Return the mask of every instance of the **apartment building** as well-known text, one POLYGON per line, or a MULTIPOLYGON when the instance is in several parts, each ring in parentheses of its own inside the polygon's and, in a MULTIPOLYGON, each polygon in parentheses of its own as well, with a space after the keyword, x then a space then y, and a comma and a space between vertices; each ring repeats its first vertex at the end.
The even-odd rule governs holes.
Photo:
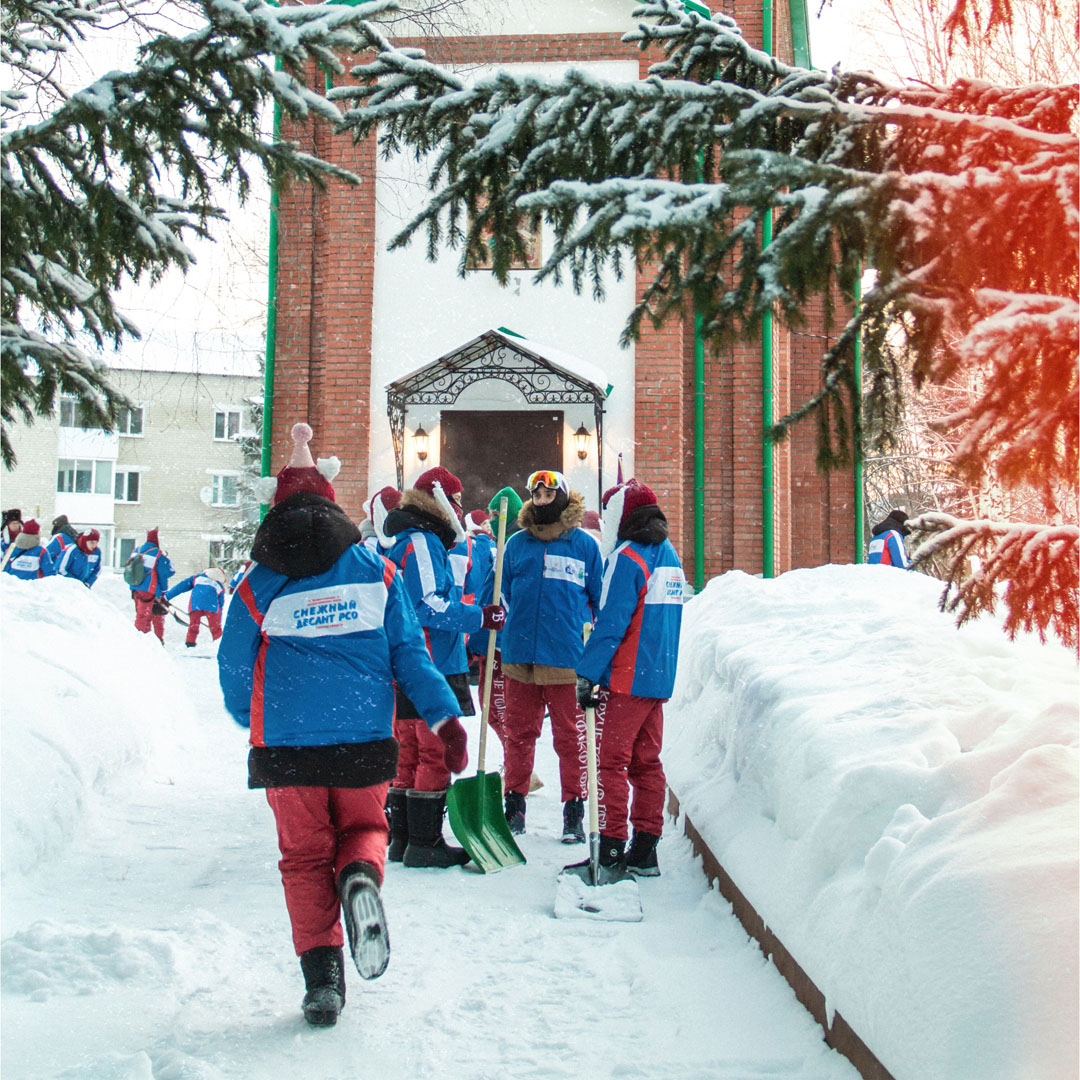
POLYGON ((248 504, 241 480, 245 464, 239 440, 254 434, 251 407, 262 399, 258 341, 198 335, 197 348, 170 341, 151 343, 113 363, 113 382, 133 401, 114 434, 87 425, 76 398, 63 397, 54 415, 15 429, 16 468, 0 476, 0 502, 40 521, 46 536, 56 515, 66 514, 75 527, 99 529, 104 566, 117 572, 148 529, 158 525, 162 544, 181 577, 222 561, 229 555, 227 527, 258 509, 248 504))

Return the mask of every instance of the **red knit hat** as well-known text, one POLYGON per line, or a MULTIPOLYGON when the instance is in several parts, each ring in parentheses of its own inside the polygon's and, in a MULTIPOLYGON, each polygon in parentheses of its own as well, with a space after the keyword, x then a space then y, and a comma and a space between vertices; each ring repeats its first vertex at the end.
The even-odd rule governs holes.
POLYGON ((146 537, 147 541, 155 545, 155 546, 159 545, 159 538, 158 533, 159 527, 155 526, 154 528, 147 531, 146 537))
POLYGON ((582 520, 581 527, 587 530, 594 530, 599 531, 601 527, 601 518, 599 513, 594 510, 589 510, 584 512, 582 520))
POLYGON ((484 533, 491 535, 490 515, 486 510, 480 509, 474 509, 464 516, 464 523, 467 534, 474 535, 477 533, 484 533))
POLYGON ((458 478, 448 470, 439 465, 422 473, 415 482, 414 487, 434 497, 434 486, 437 482, 447 496, 462 492, 463 486, 458 478))
POLYGON ((602 503, 604 509, 601 546, 604 557, 610 555, 618 544, 618 535, 630 514, 641 507, 657 504, 657 499, 651 488, 631 477, 625 483, 615 485, 604 493, 602 503))
POLYGON ((340 472, 341 463, 337 457, 321 458, 316 463, 312 458, 308 444, 313 436, 312 427, 302 422, 294 425, 291 431, 294 447, 288 463, 281 470, 275 478, 265 477, 258 482, 256 489, 262 503, 271 502, 275 505, 296 494, 310 493, 335 501, 335 493, 331 481, 340 472))
POLYGON ((377 538, 381 546, 388 548, 393 546, 394 538, 389 537, 385 534, 383 526, 389 512, 399 506, 403 494, 395 488, 387 485, 370 496, 364 505, 367 516, 371 522, 377 538))
POLYGON ((40 524, 34 519, 29 519, 23 523, 22 530, 25 533, 29 535, 40 535, 40 524))
POLYGON ((90 542, 96 541, 100 541, 100 534, 98 530, 92 529, 82 532, 78 537, 76 541, 77 545, 84 553, 89 554, 87 547, 90 542))

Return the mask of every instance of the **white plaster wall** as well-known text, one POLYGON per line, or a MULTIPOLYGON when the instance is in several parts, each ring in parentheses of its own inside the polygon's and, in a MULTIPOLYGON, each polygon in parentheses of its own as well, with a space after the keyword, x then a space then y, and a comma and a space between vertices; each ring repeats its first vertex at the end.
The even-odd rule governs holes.
MULTIPOLYGON (((638 0, 468 0, 445 10, 438 18, 441 32, 448 36, 470 34, 518 34, 541 35, 564 33, 626 32, 634 26, 633 12, 638 0)), ((391 37, 401 37, 424 30, 420 24, 388 16, 391 37)))
MULTIPOLYGON (((577 296, 569 285, 533 284, 531 271, 513 272, 508 286, 501 289, 490 272, 478 271, 459 277, 460 250, 446 250, 435 263, 427 261, 425 237, 419 236, 405 249, 387 252, 389 241, 422 206, 427 191, 425 166, 402 154, 389 161, 380 161, 377 176, 376 244, 373 326, 369 491, 396 481, 394 455, 386 407, 386 384, 418 369, 490 329, 505 327, 539 344, 549 345, 600 367, 613 387, 604 407, 604 487, 614 482, 617 452, 623 451, 625 475, 633 475, 634 349, 620 349, 618 339, 633 306, 635 286, 632 272, 619 281, 609 273, 603 302, 594 301, 590 287, 577 296)), ((438 409, 410 410, 406 418, 405 482, 408 487, 422 469, 438 464, 438 409), (431 435, 428 460, 417 461, 410 436, 420 422, 431 435)), ((595 437, 589 460, 579 464, 571 435, 582 421, 591 432, 595 428, 591 406, 564 406, 564 468, 572 485, 586 497, 586 506, 596 508, 595 437)), ((459 409, 551 408, 527 405, 511 384, 486 382, 472 386, 456 403, 459 409)), ((637 78, 637 60, 577 65, 601 77, 624 81, 637 78)), ((511 70, 558 76, 571 65, 507 65, 511 70)), ((545 228, 542 251, 551 252, 553 239, 545 228)), ((614 9, 622 5, 584 5, 585 9, 614 9)))

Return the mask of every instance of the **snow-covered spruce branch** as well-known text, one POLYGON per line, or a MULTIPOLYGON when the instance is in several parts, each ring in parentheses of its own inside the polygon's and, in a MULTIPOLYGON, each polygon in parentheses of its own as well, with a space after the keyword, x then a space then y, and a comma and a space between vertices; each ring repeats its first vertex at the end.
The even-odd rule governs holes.
POLYGON ((912 558, 916 567, 935 561, 947 565, 946 588, 940 601, 941 610, 958 614, 958 626, 984 613, 993 613, 1001 601, 1006 609, 1005 630, 1013 637, 1020 631, 1035 632, 1045 641, 1048 629, 1065 644, 1080 652, 1078 613, 1080 598, 1080 528, 1074 525, 1050 525, 959 519, 945 513, 926 512, 909 523, 921 538, 912 558))

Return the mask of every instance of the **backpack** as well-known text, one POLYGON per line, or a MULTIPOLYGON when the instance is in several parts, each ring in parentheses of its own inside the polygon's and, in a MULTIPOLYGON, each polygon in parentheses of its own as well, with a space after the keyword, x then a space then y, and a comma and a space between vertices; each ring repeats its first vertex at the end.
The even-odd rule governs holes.
POLYGON ((123 579, 129 586, 134 587, 141 585, 146 576, 146 569, 140 552, 136 550, 129 557, 125 565, 123 573, 123 579))

